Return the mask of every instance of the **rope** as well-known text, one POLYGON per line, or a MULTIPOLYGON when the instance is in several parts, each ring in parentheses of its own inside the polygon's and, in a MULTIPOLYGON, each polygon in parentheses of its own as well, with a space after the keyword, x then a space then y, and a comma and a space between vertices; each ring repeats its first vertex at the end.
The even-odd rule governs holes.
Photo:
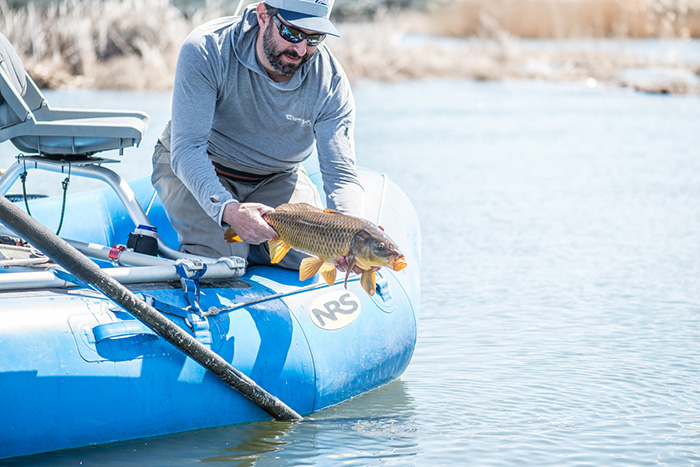
POLYGON ((69 160, 68 163, 68 174, 66 178, 62 182, 63 193, 62 200, 62 206, 60 218, 58 228, 56 232, 57 237, 59 235, 63 224, 66 207, 67 191, 70 181, 71 169, 71 165, 69 160))

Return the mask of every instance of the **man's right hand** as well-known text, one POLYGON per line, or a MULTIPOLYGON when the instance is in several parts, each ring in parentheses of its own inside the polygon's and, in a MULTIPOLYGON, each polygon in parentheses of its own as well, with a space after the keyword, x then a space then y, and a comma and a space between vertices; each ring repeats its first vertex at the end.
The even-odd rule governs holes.
POLYGON ((230 225, 243 242, 250 244, 256 245, 272 239, 278 236, 274 229, 262 218, 262 215, 268 212, 274 211, 274 209, 261 203, 247 203, 231 202, 225 206, 222 218, 223 223, 230 225))

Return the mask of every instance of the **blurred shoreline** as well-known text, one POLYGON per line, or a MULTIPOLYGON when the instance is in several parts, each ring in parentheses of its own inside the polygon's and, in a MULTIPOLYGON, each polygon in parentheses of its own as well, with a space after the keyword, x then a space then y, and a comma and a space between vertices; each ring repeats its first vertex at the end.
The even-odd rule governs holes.
MULTIPOLYGON (((599 82, 648 92, 700 95, 700 6, 700 0, 486 0, 387 2, 362 3, 338 0, 336 19, 342 38, 329 38, 328 43, 351 79, 391 81, 410 79, 465 79, 488 80, 533 79, 557 81, 583 81, 592 86, 599 82)), ((44 88, 170 89, 180 45, 191 29, 212 18, 233 14, 237 5, 230 2, 187 3, 187 9, 168 0, 77 0, 25 2, 21 4, 0 0, 0 31, 7 36, 19 52, 30 75, 44 88)))

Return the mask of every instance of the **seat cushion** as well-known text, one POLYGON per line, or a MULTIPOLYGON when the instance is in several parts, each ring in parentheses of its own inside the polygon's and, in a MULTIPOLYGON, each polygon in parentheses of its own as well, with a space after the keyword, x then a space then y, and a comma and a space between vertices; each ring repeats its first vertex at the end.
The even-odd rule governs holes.
POLYGON ((12 138, 12 143, 21 151, 27 154, 70 155, 91 155, 98 152, 127 148, 137 144, 136 140, 128 138, 90 137, 75 137, 75 138, 59 136, 54 137, 44 136, 40 138, 36 136, 24 136, 12 138))
POLYGON ((88 118, 78 118, 36 122, 42 136, 30 135, 19 136, 11 139, 13 144, 22 151, 29 154, 70 155, 90 155, 97 152, 127 148, 139 143, 147 125, 144 119, 136 117, 122 117, 88 118))

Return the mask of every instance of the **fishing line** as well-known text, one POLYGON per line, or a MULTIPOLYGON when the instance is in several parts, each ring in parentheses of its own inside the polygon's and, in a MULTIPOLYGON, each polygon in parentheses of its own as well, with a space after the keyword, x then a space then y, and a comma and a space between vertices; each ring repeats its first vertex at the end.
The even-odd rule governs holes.
MULTIPOLYGON (((298 294, 307 291, 329 287, 331 287, 324 283, 319 283, 297 288, 296 290, 283 292, 258 298, 242 303, 220 308, 210 307, 207 311, 202 313, 203 317, 215 316, 222 312, 228 312, 264 302, 298 294)), ((348 282, 358 281, 359 277, 349 278, 348 282)))

